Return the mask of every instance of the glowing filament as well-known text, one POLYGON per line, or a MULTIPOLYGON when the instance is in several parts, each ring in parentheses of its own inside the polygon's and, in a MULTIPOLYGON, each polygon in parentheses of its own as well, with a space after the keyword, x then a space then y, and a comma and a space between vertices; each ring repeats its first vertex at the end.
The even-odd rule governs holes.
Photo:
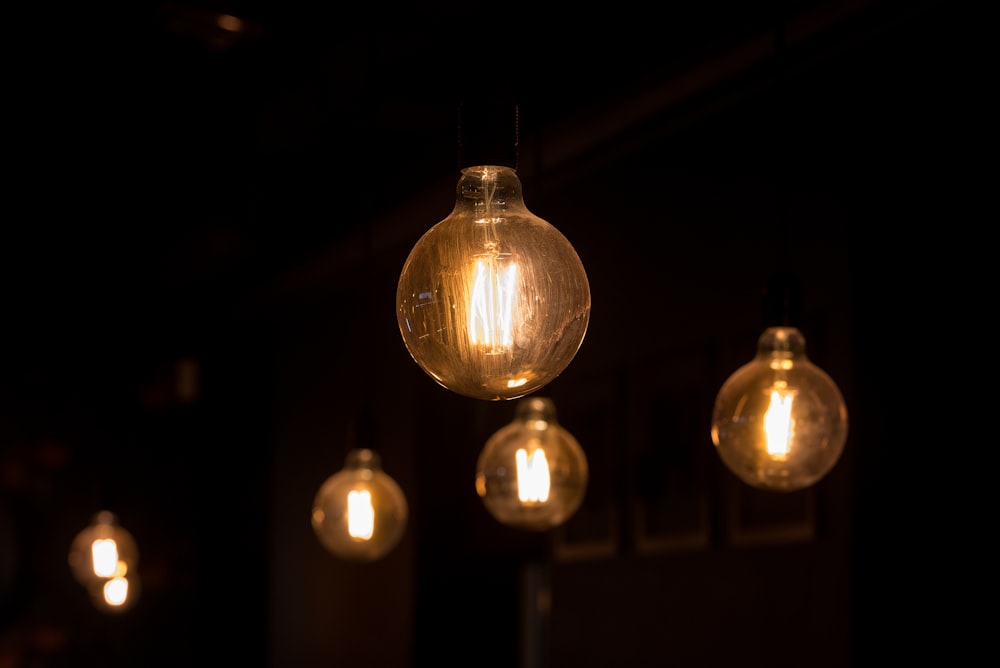
POLYGON ((97 539, 92 544, 91 549, 93 569, 95 574, 99 577, 112 577, 117 569, 119 561, 116 541, 112 539, 97 539))
POLYGON ((548 463, 543 449, 536 449, 529 458, 526 449, 520 448, 516 452, 517 483, 519 500, 523 503, 536 502, 547 502, 551 486, 548 463))
POLYGON ((515 301, 515 289, 517 277, 517 266, 513 263, 504 270, 500 270, 496 262, 485 262, 480 260, 476 263, 472 288, 468 329, 471 343, 492 347, 503 347, 511 345, 513 341, 513 320, 515 301))
POLYGON ((764 416, 764 428, 767 454, 778 460, 785 460, 789 453, 791 441, 794 434, 794 421, 791 415, 793 398, 792 394, 772 390, 770 404, 764 416))
POLYGON ((367 490, 354 490, 348 493, 348 532, 352 538, 363 540, 371 540, 374 530, 374 510, 371 500, 371 493, 367 490))

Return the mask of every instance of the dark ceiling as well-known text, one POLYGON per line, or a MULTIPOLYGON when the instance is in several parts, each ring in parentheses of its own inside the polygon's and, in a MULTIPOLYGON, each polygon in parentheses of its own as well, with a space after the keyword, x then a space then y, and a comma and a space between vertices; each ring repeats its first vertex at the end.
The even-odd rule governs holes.
MULTIPOLYGON (((641 142, 647 124, 682 129, 775 85, 776 28, 782 27, 783 74, 790 78, 880 44, 882 54, 902 43, 940 58, 957 41, 959 13, 938 2, 713 2, 660 4, 616 3, 614 9, 511 3, 498 7, 458 1, 393 7, 267 0, 149 0, 131 3, 87 3, 59 9, 21 7, 7 101, 8 212, 0 247, 4 350, 2 378, 13 424, 29 433, 52 428, 53 416, 131 400, 179 356, 196 352, 294 271, 315 262, 356 231, 414 240, 435 221, 387 215, 439 183, 454 183, 459 165, 457 122, 460 101, 482 89, 510 91, 520 105, 522 179, 543 172, 550 179, 583 163, 599 161, 622 144, 641 142)), ((857 91, 880 88, 880 81, 864 81, 857 91)))
MULTIPOLYGON (((479 89, 512 91, 519 104, 523 178, 542 172, 550 177, 585 161, 601 160, 609 145, 638 137, 650 119, 669 117, 678 129, 775 83, 776 27, 783 27, 784 72, 790 78, 879 43, 884 54, 901 43, 943 63, 961 40, 962 13, 940 2, 712 2, 660 4, 615 3, 614 8, 505 3, 501 7, 461 2, 384 6, 265 0, 151 0, 131 3, 84 3, 61 9, 20 7, 6 98, 7 215, 0 247, 5 350, 3 377, 14 402, 65 391, 94 397, 141 384, 171 357, 197 347, 207 333, 359 228, 384 233, 374 222, 437 183, 456 179, 458 164, 457 125, 460 100, 479 89)), ((416 220, 401 235, 415 238, 435 220, 416 220)), ((914 137, 944 142, 946 135, 914 129, 914 137)), ((858 92, 883 88, 880 80, 858 84, 858 92)), ((941 96, 925 99, 926 105, 945 105, 941 96)))
POLYGON ((666 111, 692 116, 707 113, 703 100, 735 95, 766 71, 779 24, 803 61, 821 61, 935 10, 937 3, 807 2, 765 3, 720 2, 616 5, 613 11, 516 3, 496 7, 457 2, 393 7, 306 2, 180 0, 77 5, 67 10, 38 10, 23 20, 8 106, 13 119, 8 137, 15 207, 5 233, 5 300, 21 344, 66 345, 67 331, 83 346, 134 340, 161 332, 174 339, 246 300, 382 212, 457 172, 457 106, 471 91, 509 89, 519 102, 522 145, 544 136, 553 157, 535 168, 552 172, 601 149, 603 141, 666 111))

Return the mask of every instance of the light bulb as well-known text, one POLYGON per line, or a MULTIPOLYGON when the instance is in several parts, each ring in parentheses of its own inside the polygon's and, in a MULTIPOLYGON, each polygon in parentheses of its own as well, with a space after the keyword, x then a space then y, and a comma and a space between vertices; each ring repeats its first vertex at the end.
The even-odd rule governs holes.
POLYGON ((532 397, 518 401, 514 420, 491 436, 478 458, 476 476, 476 490, 488 511, 501 523, 515 528, 540 531, 551 529, 563 523, 575 513, 584 499, 588 482, 588 464, 583 450, 575 438, 557 422, 554 403, 548 398, 532 397))
MULTIPOLYGON (((589 323, 591 300, 588 278, 576 250, 559 230, 527 209, 523 201, 521 183, 514 168, 515 160, 499 152, 469 153, 456 188, 456 202, 451 214, 423 234, 406 259, 398 284, 396 301, 398 324, 407 349, 416 363, 441 386, 464 396, 487 400, 507 400, 525 396, 545 386, 565 369, 580 348, 589 323)), ((509 146, 514 154, 515 139, 509 146)))
POLYGON ((335 556, 351 561, 367 562, 379 559, 391 551, 402 539, 408 519, 408 506, 403 492, 397 483, 382 470, 380 456, 371 449, 352 449, 347 456, 344 468, 327 479, 315 495, 312 512, 312 526, 322 545, 335 556))
POLYGON ((712 440, 723 462, 735 474, 752 487, 776 491, 796 491, 812 485, 824 477, 838 461, 844 448, 848 427, 847 409, 839 388, 829 375, 810 361, 805 353, 805 338, 796 327, 768 327, 759 338, 755 359, 741 367, 725 381, 716 398, 712 420, 712 440))
POLYGON ((139 552, 133 536, 119 524, 115 514, 105 509, 94 515, 93 523, 77 534, 71 545, 68 561, 73 575, 88 591, 98 608, 111 612, 128 609, 138 596, 138 572, 139 552))

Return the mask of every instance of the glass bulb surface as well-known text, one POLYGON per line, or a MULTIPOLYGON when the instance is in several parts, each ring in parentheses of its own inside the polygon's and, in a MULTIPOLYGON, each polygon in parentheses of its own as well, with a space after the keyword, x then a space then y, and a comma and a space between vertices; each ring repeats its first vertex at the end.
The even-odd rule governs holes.
POLYGON ((450 215, 427 231, 413 247, 403 267, 397 289, 397 319, 404 342, 414 361, 441 386, 467 397, 488 400, 505 400, 523 397, 545 386, 565 369, 579 351, 589 323, 591 300, 588 277, 574 248, 558 229, 529 211, 523 203, 520 181, 512 167, 482 166, 463 169, 458 185, 455 207, 450 215))
POLYGON ((518 401, 514 420, 491 436, 477 459, 476 490, 488 511, 501 523, 519 529, 542 531, 559 526, 575 513, 585 497, 589 473, 587 460, 583 450, 575 438, 557 422, 554 403, 549 398, 533 397, 518 401))
POLYGON ((105 509, 95 514, 92 524, 77 534, 71 545, 68 560, 73 576, 88 592, 97 608, 110 612, 116 612, 128 609, 138 596, 139 584, 138 570, 139 552, 133 536, 119 524, 115 514, 105 509))
POLYGON ((711 430, 713 443, 724 464, 744 482, 757 488, 775 491, 796 491, 815 484, 834 467, 843 452, 848 428, 847 409, 839 388, 827 373, 812 363, 805 353, 805 337, 795 327, 769 327, 759 338, 755 359, 741 367, 725 381, 715 400, 711 430))
POLYGON ((321 544, 332 554, 348 561, 367 562, 379 559, 391 551, 403 538, 408 518, 408 506, 403 491, 395 481, 382 470, 380 455, 369 449, 354 449, 347 454, 344 468, 326 480, 315 495, 312 513, 312 526, 321 544))

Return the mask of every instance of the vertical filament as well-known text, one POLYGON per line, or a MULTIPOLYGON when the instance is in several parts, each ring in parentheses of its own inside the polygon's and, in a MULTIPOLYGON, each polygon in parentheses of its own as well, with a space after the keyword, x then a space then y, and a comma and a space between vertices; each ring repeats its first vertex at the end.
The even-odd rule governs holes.
POLYGON ((789 454, 791 441, 794 435, 794 422, 792 415, 793 394, 772 388, 770 404, 764 416, 764 425, 766 448, 768 455, 777 460, 785 460, 789 454))
POLYGON ((351 490, 348 495, 348 532, 353 539, 368 540, 372 538, 374 529, 374 509, 371 502, 371 493, 367 490, 351 490))
POLYGON ((516 452, 517 483, 519 500, 523 503, 534 502, 547 502, 551 486, 548 462, 543 449, 538 448, 529 457, 525 448, 519 448, 516 452))
POLYGON ((515 305, 515 289, 517 278, 517 265, 512 263, 503 270, 494 258, 488 261, 477 260, 474 271, 470 303, 468 330, 471 343, 497 349, 508 347, 513 343, 513 320, 515 305))
POLYGON ((91 549, 93 570, 95 574, 100 577, 112 577, 115 573, 119 561, 118 556, 117 544, 114 539, 97 539, 92 544, 91 549))

